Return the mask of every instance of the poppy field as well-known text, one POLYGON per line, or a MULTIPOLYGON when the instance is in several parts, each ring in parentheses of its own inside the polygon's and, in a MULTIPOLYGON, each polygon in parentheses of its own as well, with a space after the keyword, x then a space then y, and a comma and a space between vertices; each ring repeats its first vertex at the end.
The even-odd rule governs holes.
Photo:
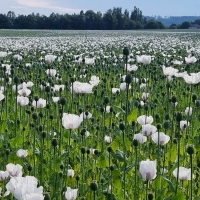
POLYGON ((182 32, 158 31, 46 31, 0 30, 0 199, 11 200, 79 200, 196 200, 200 200, 200 91, 199 87, 200 79, 200 33, 193 31, 182 32))

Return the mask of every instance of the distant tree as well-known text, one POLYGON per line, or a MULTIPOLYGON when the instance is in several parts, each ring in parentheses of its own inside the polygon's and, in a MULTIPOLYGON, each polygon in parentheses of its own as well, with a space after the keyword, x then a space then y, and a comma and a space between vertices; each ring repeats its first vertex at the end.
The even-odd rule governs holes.
POLYGON ((188 29, 191 25, 191 23, 187 21, 184 21, 180 26, 179 28, 182 29, 188 29))
POLYGON ((144 27, 146 29, 159 29, 160 28, 159 24, 155 21, 153 20, 149 20, 144 27))
POLYGON ((171 24, 169 28, 172 29, 177 29, 177 25, 173 23, 174 24, 171 24))
POLYGON ((196 24, 200 25, 200 19, 198 19, 194 21, 194 24, 196 24))
POLYGON ((133 20, 129 20, 128 29, 136 29, 136 22, 133 20))
POLYGON ((164 29, 165 27, 163 23, 159 21, 156 21, 159 27, 159 29, 164 29))
POLYGON ((0 14, 0 29, 5 28, 6 29, 11 28, 11 24, 12 25, 10 20, 9 19, 6 15, 0 14))

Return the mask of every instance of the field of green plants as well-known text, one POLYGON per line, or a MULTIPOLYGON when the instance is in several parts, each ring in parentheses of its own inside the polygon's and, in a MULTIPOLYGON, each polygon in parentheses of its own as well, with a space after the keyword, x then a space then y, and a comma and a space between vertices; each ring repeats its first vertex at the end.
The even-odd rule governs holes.
POLYGON ((180 32, 172 31, 58 31, 0 30, 0 199, 11 200, 103 200, 200 200, 200 54, 200 33, 193 31, 180 32))

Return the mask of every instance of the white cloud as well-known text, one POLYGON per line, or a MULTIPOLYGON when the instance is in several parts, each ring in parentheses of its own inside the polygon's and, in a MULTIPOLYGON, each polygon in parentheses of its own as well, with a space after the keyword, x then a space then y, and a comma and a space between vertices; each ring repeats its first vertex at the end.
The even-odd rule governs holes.
POLYGON ((15 6, 10 6, 10 8, 15 9, 27 9, 27 7, 15 6))
POLYGON ((76 9, 75 9, 64 7, 54 5, 51 3, 47 1, 39 0, 17 0, 17 3, 23 6, 30 7, 39 8, 50 9, 54 11, 60 12, 73 13, 79 13, 81 9, 80 10, 76 9))

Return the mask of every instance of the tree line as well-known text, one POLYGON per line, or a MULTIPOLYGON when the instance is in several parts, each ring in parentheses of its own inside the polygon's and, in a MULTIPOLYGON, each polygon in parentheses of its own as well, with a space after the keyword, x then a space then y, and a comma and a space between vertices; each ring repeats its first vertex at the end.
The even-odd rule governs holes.
POLYGON ((87 10, 86 12, 82 11, 78 14, 64 14, 52 13, 48 16, 33 13, 28 15, 20 15, 16 16, 14 12, 10 11, 6 14, 0 14, 0 29, 51 29, 68 30, 72 29, 73 30, 122 30, 145 29, 162 29, 166 27, 160 22, 155 20, 147 20, 143 15, 141 10, 135 6, 133 10, 130 13, 127 9, 123 12, 121 7, 115 7, 112 9, 107 10, 103 15, 101 12, 95 12, 92 10, 87 10))

